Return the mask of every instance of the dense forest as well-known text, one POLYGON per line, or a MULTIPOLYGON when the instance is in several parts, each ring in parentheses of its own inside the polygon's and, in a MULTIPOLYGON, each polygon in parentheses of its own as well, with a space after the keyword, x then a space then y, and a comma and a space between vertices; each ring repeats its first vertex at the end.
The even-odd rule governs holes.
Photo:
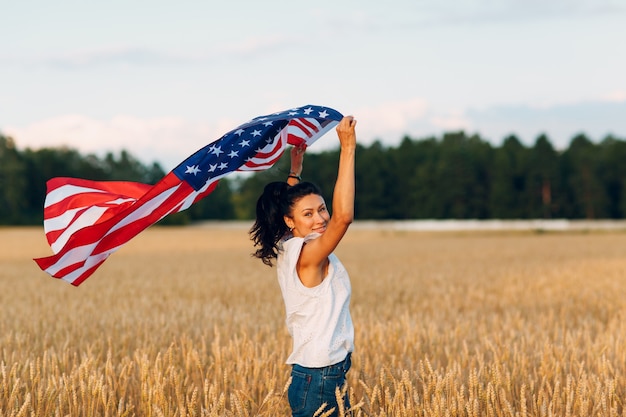
MULTIPOLYGON (((516 136, 507 137, 500 146, 494 146, 477 135, 467 135, 463 132, 446 133, 440 138, 404 138, 399 145, 392 147, 376 142, 369 146, 359 146, 357 153, 357 172, 356 219, 525 219, 548 218, 585 219, 624 219, 626 213, 626 140, 610 136, 596 144, 582 134, 573 138, 566 150, 556 150, 546 135, 539 136, 532 146, 524 146, 516 136)), ((27 149, 20 151, 11 137, 0 134, 0 225, 42 224, 46 182, 51 177, 66 176, 96 180, 125 180, 153 184, 166 174, 158 163, 145 165, 126 151, 101 157, 80 154, 77 150, 65 148, 27 149)), ((163 224, 181 224, 210 219, 253 219, 255 202, 265 183, 285 178, 289 162, 287 152, 272 169, 252 175, 233 176, 222 180, 214 192, 184 212, 165 218, 163 224)), ((339 154, 338 149, 317 153, 309 151, 305 159, 304 178, 321 186, 330 204, 339 154)))

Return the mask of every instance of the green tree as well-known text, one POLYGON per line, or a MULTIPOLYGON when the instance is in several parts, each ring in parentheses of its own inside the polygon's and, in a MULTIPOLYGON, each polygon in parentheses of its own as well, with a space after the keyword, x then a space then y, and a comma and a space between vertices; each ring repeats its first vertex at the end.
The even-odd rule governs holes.
POLYGON ((409 219, 427 216, 425 208, 430 196, 426 179, 425 183, 421 183, 420 168, 424 167, 433 157, 421 149, 428 149, 428 141, 414 141, 406 135, 397 148, 390 148, 386 151, 389 160, 387 169, 393 173, 392 177, 387 179, 389 191, 388 196, 393 203, 388 205, 391 212, 382 218, 409 219))
POLYGON ((626 215, 626 162, 626 143, 609 134, 598 146, 599 159, 597 163, 597 167, 598 179, 603 186, 608 200, 607 217, 615 219, 624 218, 626 215))
POLYGON ((527 213, 528 218, 552 218, 557 208, 554 202, 554 196, 559 184, 559 156, 546 135, 542 134, 537 139, 534 145, 530 150, 528 162, 528 172, 527 176, 528 186, 526 187, 527 213))
POLYGON ((201 200, 197 202, 188 209, 190 218, 192 220, 226 220, 235 218, 235 211, 233 201, 233 193, 230 179, 224 178, 219 181, 213 192, 201 200))
POLYGON ((437 174, 441 156, 441 147, 435 138, 428 138, 423 140, 413 141, 410 149, 406 140, 401 147, 406 153, 404 157, 409 160, 404 162, 410 164, 413 159, 413 175, 410 175, 407 193, 408 198, 411 209, 406 218, 440 218, 440 208, 442 205, 439 194, 438 179, 437 174))
POLYGON ((24 210, 26 206, 23 196, 27 189, 27 182, 25 176, 27 170, 22 158, 15 147, 15 144, 12 138, 0 134, 0 224, 19 224, 24 222, 24 210))
MULTIPOLYGON (((501 147, 493 147, 476 135, 468 136, 463 132, 451 132, 438 139, 433 137, 416 140, 405 136, 397 147, 385 147, 380 140, 369 146, 358 145, 356 157, 356 219, 471 218, 625 218, 626 211, 626 141, 608 135, 600 144, 594 144, 584 135, 575 136, 566 151, 556 152, 546 135, 539 136, 532 147, 525 148, 515 136, 506 137, 501 147)), ((11 138, 0 134, 0 224, 41 223, 47 179, 64 176, 89 179, 98 181, 121 180, 154 184, 166 175, 157 162, 146 166, 126 151, 100 158, 94 154, 83 155, 71 148, 45 148, 20 152, 11 138)), ((205 219, 254 219, 257 199, 268 182, 285 180, 289 170, 289 152, 285 152, 277 163, 269 170, 222 179, 215 191, 183 212, 167 216, 160 224, 184 224, 205 219)), ((309 151, 305 159, 303 178, 319 185, 330 208, 340 152, 336 149, 317 153, 309 151)))
POLYGON ((453 218, 460 219, 477 218, 482 219, 488 217, 487 197, 489 193, 489 176, 488 167, 491 157, 491 147, 477 136, 467 137, 464 132, 444 134, 441 144, 441 153, 436 170, 438 186, 439 218, 453 218))
POLYGON ((394 198, 395 181, 399 178, 390 167, 386 151, 381 142, 376 141, 368 148, 360 146, 356 148, 358 156, 355 165, 355 183, 356 187, 355 200, 355 216, 360 219, 373 219, 398 218, 396 207, 400 202, 394 198))
POLYGON ((122 150, 117 158, 112 152, 106 155, 102 164, 109 180, 132 181, 149 184, 153 184, 162 178, 165 174, 163 170, 157 162, 147 167, 125 150, 122 150))
POLYGON ((571 203, 574 210, 570 216, 574 218, 581 218, 592 219, 609 217, 610 210, 608 207, 608 200, 606 191, 600 181, 599 169, 600 165, 599 151, 599 147, 594 145, 585 135, 581 134, 574 137, 568 149, 563 155, 564 161, 568 169, 568 184, 570 188, 570 193, 571 203))
POLYGON ((524 195, 526 191, 526 179, 528 153, 528 149, 524 147, 516 136, 513 135, 506 137, 501 147, 494 150, 491 186, 491 191, 489 197, 490 217, 494 218, 509 219, 516 219, 525 218, 527 214, 525 210, 526 206, 523 202, 524 195))

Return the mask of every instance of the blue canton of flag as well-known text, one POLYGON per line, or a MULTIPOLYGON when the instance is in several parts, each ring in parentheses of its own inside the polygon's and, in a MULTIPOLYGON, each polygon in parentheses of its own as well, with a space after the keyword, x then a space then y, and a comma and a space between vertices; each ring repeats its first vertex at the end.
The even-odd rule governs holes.
POLYGON ((255 170, 266 169, 279 159, 287 144, 296 145, 303 143, 309 145, 337 124, 343 116, 336 110, 326 107, 309 105, 255 118, 226 133, 223 137, 202 148, 188 158, 172 171, 179 179, 188 182, 197 192, 225 175, 238 170, 255 170))

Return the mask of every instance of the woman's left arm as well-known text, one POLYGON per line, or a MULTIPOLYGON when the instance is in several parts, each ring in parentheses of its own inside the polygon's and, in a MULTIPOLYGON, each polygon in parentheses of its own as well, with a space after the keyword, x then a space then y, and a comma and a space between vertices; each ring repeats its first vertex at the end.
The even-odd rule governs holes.
POLYGON ((291 158, 291 168, 287 178, 287 183, 291 186, 298 184, 301 180, 301 175, 303 167, 303 161, 304 155, 306 148, 306 144, 304 143, 297 146, 292 147, 290 154, 291 158))
POLYGON ((317 238, 310 240, 302 249, 297 267, 298 274, 303 284, 308 287, 312 287, 321 283, 325 275, 324 271, 328 261, 328 256, 333 252, 347 231, 354 218, 355 181, 356 121, 352 116, 345 116, 336 128, 340 142, 339 168, 333 194, 332 207, 332 215, 329 220, 325 231, 317 238))

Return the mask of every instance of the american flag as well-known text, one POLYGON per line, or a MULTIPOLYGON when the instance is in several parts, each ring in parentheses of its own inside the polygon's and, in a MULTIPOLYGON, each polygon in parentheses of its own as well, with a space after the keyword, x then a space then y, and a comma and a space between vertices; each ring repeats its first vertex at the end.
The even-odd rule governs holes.
POLYGON ((55 278, 60 278, 77 287, 85 280, 114 252, 139 233, 170 214, 183 211, 213 191, 221 178, 235 171, 259 171, 272 167, 283 153, 287 145, 312 144, 336 125, 343 116, 337 111, 327 107, 309 105, 255 118, 227 133, 221 138, 207 145, 190 156, 154 185, 122 181, 101 182, 72 178, 53 178, 47 182, 47 191, 44 207, 44 229, 47 240, 54 254, 48 257, 34 259, 40 268, 55 278))

